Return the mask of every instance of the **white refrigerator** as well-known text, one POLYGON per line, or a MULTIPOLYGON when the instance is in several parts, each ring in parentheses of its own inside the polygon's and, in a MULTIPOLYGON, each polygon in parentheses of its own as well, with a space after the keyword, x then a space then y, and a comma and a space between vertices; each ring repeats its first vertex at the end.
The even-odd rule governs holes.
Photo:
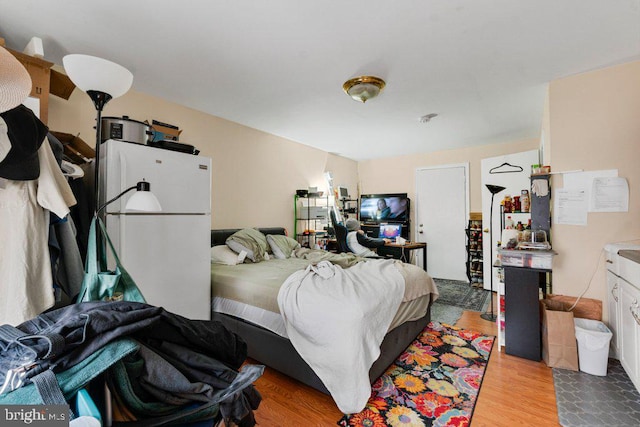
POLYGON ((211 190, 211 158, 112 140, 108 140, 101 147, 100 158, 102 201, 111 199, 143 179, 150 183, 152 192, 157 196, 162 208, 162 212, 152 213, 125 211, 127 199, 136 191, 131 191, 105 208, 105 218, 107 230, 123 266, 131 275, 149 304, 162 307, 171 312, 193 319, 211 319, 210 266, 211 190))

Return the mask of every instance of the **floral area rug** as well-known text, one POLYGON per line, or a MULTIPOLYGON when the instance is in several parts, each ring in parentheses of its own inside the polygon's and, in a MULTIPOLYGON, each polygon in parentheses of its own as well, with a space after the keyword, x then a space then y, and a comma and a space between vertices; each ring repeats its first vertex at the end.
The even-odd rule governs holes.
POLYGON ((483 335, 477 332, 454 327, 434 321, 429 324, 416 339, 372 386, 372 394, 365 408, 362 412, 345 416, 338 422, 338 426, 376 427, 465 426, 469 425, 495 337, 483 335))

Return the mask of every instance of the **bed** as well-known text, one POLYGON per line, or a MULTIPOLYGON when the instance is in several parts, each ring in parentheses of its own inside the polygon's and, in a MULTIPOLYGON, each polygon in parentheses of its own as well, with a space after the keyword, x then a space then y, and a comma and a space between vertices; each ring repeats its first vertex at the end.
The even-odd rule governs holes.
MULTIPOLYGON (((220 321, 228 328, 242 337, 248 343, 248 356, 324 393, 331 394, 315 372, 296 350, 287 335, 277 302, 269 285, 283 283, 291 272, 304 270, 312 261, 292 257, 288 260, 274 259, 254 264, 245 263, 234 266, 212 263, 212 319, 220 321), (245 294, 243 299, 235 294, 245 294)), ((402 302, 380 346, 380 355, 369 370, 369 384, 378 378, 408 346, 430 321, 430 305, 437 296, 437 289, 407 302, 402 302)), ((211 230, 211 247, 224 245, 228 238, 240 229, 211 230)), ((258 229, 265 235, 287 235, 284 228, 273 227, 258 229)))

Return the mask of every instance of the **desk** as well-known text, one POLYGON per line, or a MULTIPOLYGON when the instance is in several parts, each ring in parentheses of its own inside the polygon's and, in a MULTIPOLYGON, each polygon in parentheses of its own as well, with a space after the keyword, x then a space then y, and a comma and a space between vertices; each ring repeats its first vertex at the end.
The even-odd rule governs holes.
POLYGON ((378 254, 383 255, 386 253, 391 255, 395 258, 402 259, 409 259, 410 252, 418 249, 422 249, 423 257, 423 267, 426 272, 427 270, 427 244, 424 242, 407 242, 404 244, 398 244, 393 242, 391 243, 385 243, 384 247, 378 248, 378 254), (397 256, 398 252, 400 252, 400 257, 397 256), (386 247, 390 250, 385 251, 386 247))

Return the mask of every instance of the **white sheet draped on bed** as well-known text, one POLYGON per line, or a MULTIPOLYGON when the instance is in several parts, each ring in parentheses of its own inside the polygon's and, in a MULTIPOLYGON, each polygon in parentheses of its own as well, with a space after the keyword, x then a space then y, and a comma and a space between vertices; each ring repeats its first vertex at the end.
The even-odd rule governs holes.
POLYGON ((295 348, 323 382, 341 411, 346 414, 359 412, 364 408, 371 392, 369 370, 380 354, 380 346, 403 298, 405 285, 403 276, 395 265, 395 260, 373 260, 344 269, 326 261, 308 267, 291 275, 281 287, 278 296, 278 304, 285 323, 288 336, 295 348))

